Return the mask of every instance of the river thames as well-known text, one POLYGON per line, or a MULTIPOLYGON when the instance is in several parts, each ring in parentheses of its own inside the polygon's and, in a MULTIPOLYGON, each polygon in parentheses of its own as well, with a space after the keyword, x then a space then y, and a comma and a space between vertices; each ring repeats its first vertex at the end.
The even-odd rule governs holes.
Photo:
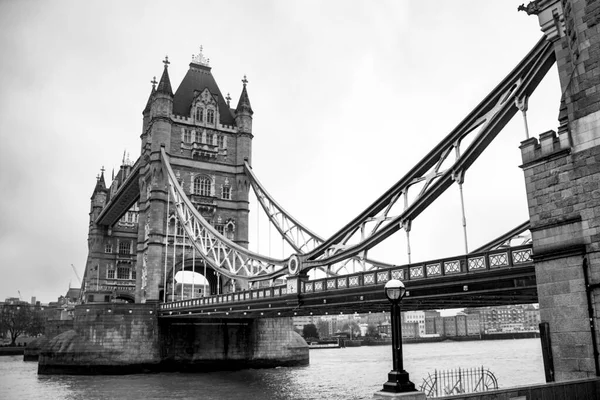
MULTIPOLYGON (((22 362, 22 356, 0 356, 0 399, 5 400, 49 399, 53 400, 164 399, 226 399, 230 400, 255 399, 298 400, 319 399, 368 399, 381 388, 391 367, 391 347, 385 346, 310 350, 310 366, 302 367, 190 374, 186 373, 166 373, 111 376, 37 376, 37 362, 22 362)), ((427 343, 404 345, 404 366, 418 389, 425 377, 436 369, 470 368, 483 366, 491 370, 496 376, 500 388, 541 383, 545 382, 539 338, 514 340, 427 343)))

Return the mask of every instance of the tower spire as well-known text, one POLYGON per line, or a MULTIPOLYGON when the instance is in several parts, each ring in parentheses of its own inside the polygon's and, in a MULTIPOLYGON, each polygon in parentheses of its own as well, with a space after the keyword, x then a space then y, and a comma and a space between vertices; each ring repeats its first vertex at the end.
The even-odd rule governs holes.
POLYGON ((167 95, 173 96, 173 93, 168 72, 168 66, 170 63, 168 59, 168 56, 165 56, 165 60, 163 60, 164 66, 163 74, 162 75, 156 91, 160 93, 169 94, 167 95))
POLYGON ((246 114, 251 116, 254 113, 251 107, 249 98, 246 87, 248 82, 246 75, 245 74, 242 80, 243 86, 242 92, 236 109, 236 114, 246 113, 246 114))

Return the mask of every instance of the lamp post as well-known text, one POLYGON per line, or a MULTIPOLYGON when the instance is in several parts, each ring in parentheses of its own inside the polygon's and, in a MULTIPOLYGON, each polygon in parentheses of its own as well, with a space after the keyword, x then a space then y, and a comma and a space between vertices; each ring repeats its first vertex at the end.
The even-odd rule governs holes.
POLYGON ((403 283, 398 280, 392 279, 385 284, 385 295, 391 303, 391 312, 393 368, 388 374, 388 380, 383 386, 383 392, 399 393, 404 392, 412 392, 416 391, 415 386, 409 379, 409 374, 403 369, 402 340, 401 318, 400 309, 400 303, 405 294, 406 290, 403 283))

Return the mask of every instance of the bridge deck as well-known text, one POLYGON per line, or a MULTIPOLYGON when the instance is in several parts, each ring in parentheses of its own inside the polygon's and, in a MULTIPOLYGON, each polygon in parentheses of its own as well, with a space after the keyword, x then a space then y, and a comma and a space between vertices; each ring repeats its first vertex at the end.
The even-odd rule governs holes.
POLYGON ((288 284, 194 299, 190 299, 160 304, 160 317, 223 318, 252 318, 285 316, 375 312, 389 310, 389 304, 382 289, 389 279, 402 279, 408 290, 402 304, 402 310, 417 310, 491 306, 497 305, 537 303, 537 289, 535 269, 531 256, 531 245, 517 247, 411 265, 376 270, 310 281, 288 278, 288 284), (297 283, 290 285, 290 280, 297 283))

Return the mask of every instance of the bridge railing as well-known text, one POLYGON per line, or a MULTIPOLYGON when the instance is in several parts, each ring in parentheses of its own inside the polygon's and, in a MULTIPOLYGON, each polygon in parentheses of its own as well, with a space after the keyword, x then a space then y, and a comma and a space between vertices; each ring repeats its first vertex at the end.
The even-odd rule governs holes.
POLYGON ((166 303, 160 305, 160 310, 172 310, 193 307, 226 304, 256 300, 281 297, 287 295, 287 285, 276 285, 278 286, 267 287, 241 291, 190 299, 186 299, 178 301, 166 303))
MULTIPOLYGON (((446 258, 427 262, 351 274, 308 281, 300 282, 300 294, 306 294, 324 292, 332 290, 348 289, 383 284, 392 279, 397 279, 405 281, 416 281, 428 278, 435 278, 470 273, 475 273, 503 268, 508 268, 532 264, 532 247, 530 243, 526 245, 496 250, 483 253, 469 254, 465 256, 446 258)), ((259 288, 192 299, 188 299, 161 304, 159 309, 168 311, 194 307, 246 302, 280 297, 289 295, 287 285, 278 285, 276 286, 259 288)))
POLYGON ((404 281, 413 281, 428 278, 441 277, 470 272, 483 271, 529 264, 532 262, 532 246, 528 245, 496 250, 489 252, 449 258, 409 265, 364 272, 360 272, 343 276, 319 279, 305 282, 301 285, 301 293, 310 293, 372 285, 383 284, 392 279, 398 279, 404 281))

